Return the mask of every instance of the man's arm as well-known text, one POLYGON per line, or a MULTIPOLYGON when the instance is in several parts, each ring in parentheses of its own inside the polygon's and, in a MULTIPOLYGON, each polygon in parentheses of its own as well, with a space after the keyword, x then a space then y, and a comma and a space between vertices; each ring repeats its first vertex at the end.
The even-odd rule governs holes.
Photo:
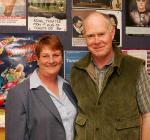
POLYGON ((142 130, 141 134, 142 136, 142 140, 150 140, 150 113, 146 113, 142 115, 142 130))
POLYGON ((141 131, 141 140, 150 140, 150 77, 147 72, 144 65, 142 65, 140 70, 139 79, 138 79, 136 88, 137 90, 137 99, 140 113, 141 113, 142 122, 141 127, 142 128, 141 131))

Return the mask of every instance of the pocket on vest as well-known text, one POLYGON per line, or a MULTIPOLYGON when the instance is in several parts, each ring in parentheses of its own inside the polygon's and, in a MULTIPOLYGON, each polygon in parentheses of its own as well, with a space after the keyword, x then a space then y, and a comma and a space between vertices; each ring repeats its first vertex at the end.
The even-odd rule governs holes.
POLYGON ((137 117, 133 118, 132 116, 132 118, 128 118, 118 119, 116 121, 116 129, 118 137, 118 140, 134 140, 132 139, 136 140, 140 140, 140 119, 137 117))
POLYGON ((75 127, 76 133, 75 140, 87 140, 87 119, 84 115, 80 114, 78 114, 75 121, 75 127))

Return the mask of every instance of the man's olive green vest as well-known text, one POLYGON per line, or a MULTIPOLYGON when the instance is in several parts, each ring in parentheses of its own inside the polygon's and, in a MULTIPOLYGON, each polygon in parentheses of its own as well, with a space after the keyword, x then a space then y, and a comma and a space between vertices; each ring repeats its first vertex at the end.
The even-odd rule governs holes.
POLYGON ((78 113, 75 126, 76 130, 76 140, 140 140, 140 115, 137 102, 136 93, 136 86, 139 73, 140 65, 143 65, 145 63, 141 60, 127 55, 123 55, 116 47, 115 51, 115 55, 114 62, 112 68, 108 72, 104 81, 103 86, 101 93, 98 93, 98 89, 95 82, 92 80, 87 71, 87 67, 91 61, 91 56, 89 54, 81 60, 73 65, 71 73, 71 82, 73 90, 77 98, 78 102, 78 113))

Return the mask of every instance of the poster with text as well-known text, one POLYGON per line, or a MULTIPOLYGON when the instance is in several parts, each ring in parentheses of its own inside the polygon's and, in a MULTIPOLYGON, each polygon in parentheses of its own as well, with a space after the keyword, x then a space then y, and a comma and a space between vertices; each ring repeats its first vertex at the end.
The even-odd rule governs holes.
POLYGON ((10 34, 0 34, 0 127, 3 127, 5 123, 4 122, 5 100, 6 102, 8 92, 9 90, 10 89, 18 84, 28 77, 34 70, 37 66, 36 61, 35 51, 34 51, 36 46, 35 41, 36 43, 37 36, 30 35, 10 34))
POLYGON ((123 50, 123 52, 134 57, 135 57, 145 60, 145 67, 149 75, 150 73, 150 50, 123 50))
POLYGON ((0 26, 26 26, 26 0, 0 0, 0 26))
POLYGON ((150 0, 127 0, 126 5, 126 34, 138 35, 142 35, 146 34, 146 35, 150 34, 150 0))
POLYGON ((149 74, 150 76, 150 50, 148 50, 147 53, 147 64, 146 62, 147 66, 147 71, 149 74))
MULTIPOLYGON (((26 78, 27 78, 28 75, 33 72, 33 71, 36 67, 36 57, 34 51, 34 50, 36 46, 35 44, 36 40, 36 36, 30 35, 24 35, 12 34, 14 35, 8 34, 0 34, 0 97, 4 97, 5 100, 9 89, 13 87, 19 83, 26 78)), ((3 107, 5 104, 0 99, 0 107, 3 107)))
POLYGON ((122 46, 122 26, 121 11, 103 10, 96 10, 92 9, 94 10, 88 9, 73 9, 72 12, 72 46, 81 47, 85 47, 86 45, 86 44, 85 40, 83 36, 83 25, 82 23, 85 17, 89 14, 95 11, 104 13, 109 15, 111 19, 111 20, 116 28, 115 30, 116 30, 115 36, 113 42, 113 44, 116 44, 118 46, 122 46))
POLYGON ((86 55, 88 51, 65 51, 64 54, 64 76, 67 81, 70 81, 70 73, 71 67, 73 63, 78 61, 78 60, 86 55))
POLYGON ((29 0, 28 3, 28 30, 35 31, 65 31, 67 30, 66 9, 66 0, 49 0, 51 1, 45 0, 46 1, 40 0, 29 0))

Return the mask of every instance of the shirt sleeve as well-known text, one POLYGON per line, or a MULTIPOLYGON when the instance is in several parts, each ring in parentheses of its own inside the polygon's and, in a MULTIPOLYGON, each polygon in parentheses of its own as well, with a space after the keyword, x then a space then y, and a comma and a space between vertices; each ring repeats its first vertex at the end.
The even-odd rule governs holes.
POLYGON ((150 77, 147 72, 144 65, 142 65, 142 67, 140 69, 140 73, 138 78, 136 87, 137 93, 137 100, 139 108, 139 109, 142 114, 150 112, 150 77))

